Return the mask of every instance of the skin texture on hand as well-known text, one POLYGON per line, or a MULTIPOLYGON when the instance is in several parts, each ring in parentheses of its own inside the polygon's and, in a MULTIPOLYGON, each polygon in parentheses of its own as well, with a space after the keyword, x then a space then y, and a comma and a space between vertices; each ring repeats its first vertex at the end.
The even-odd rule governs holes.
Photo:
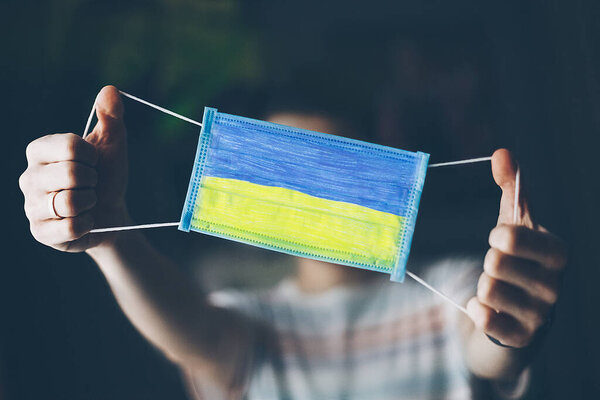
POLYGON ((516 167, 508 150, 500 149, 495 152, 492 158, 492 172, 495 181, 502 190, 499 215, 497 226, 490 232, 489 239, 490 248, 485 256, 484 270, 479 279, 476 296, 470 299, 467 305, 468 314, 477 329, 472 335, 471 344, 467 344, 467 351, 473 373, 489 378, 501 378, 506 374, 514 374, 523 367, 518 349, 528 346, 534 338, 537 331, 544 323, 557 299, 562 272, 567 260, 565 245, 561 240, 533 221, 525 196, 520 196, 518 207, 520 224, 514 225, 513 218, 516 167), (482 338, 481 332, 493 337, 502 343, 517 349, 504 349, 482 338))
POLYGON ((127 156, 126 131, 123 119, 123 108, 118 90, 112 86, 102 88, 96 99, 97 124, 85 140, 73 133, 57 134, 44 136, 30 143, 26 151, 28 166, 18 181, 25 198, 25 211, 30 223, 31 232, 35 239, 42 243, 59 250, 73 252, 80 252, 98 246, 109 244, 114 240, 114 234, 102 234, 86 235, 94 227, 124 224, 129 220, 125 204, 125 193, 127 182, 127 156), (52 211, 52 197, 54 197, 54 209, 59 218, 52 211))

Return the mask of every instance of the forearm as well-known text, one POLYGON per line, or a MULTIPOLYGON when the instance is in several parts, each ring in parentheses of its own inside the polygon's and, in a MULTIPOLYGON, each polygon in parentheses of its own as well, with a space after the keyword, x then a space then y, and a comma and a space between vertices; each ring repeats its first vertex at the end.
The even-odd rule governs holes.
POLYGON ((149 340, 173 360, 181 364, 224 377, 230 376, 230 371, 225 371, 233 359, 243 353, 239 347, 247 344, 246 339, 243 335, 248 329, 238 329, 245 323, 237 314, 210 306, 200 292, 199 288, 169 260, 154 249, 140 233, 123 233, 116 237, 112 245, 88 250, 88 254, 96 261, 107 280, 120 306, 137 329, 149 340))

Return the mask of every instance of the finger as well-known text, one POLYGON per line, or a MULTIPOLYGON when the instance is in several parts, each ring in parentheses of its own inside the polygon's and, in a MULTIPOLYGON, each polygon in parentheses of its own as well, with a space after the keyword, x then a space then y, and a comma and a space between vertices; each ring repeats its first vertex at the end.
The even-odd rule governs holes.
POLYGON ((503 253, 495 248, 490 248, 487 253, 484 262, 484 272, 491 277, 519 287, 527 292, 531 296, 548 304, 554 304, 558 298, 559 284, 559 277, 555 272, 541 266, 539 263, 503 253))
MULTIPOLYGON (((508 150, 504 149, 500 149, 495 151, 492 157, 492 171, 493 177, 496 183, 502 190, 502 194, 498 219, 498 224, 505 223, 513 223, 513 219, 515 203, 516 177, 517 168, 516 163, 508 150)), ((523 191, 520 191, 519 200, 519 211, 521 221, 527 225, 532 225, 531 220, 526 201, 523 191)))
POLYGON ((90 143, 104 145, 110 145, 123 142, 125 138, 125 126, 123 116, 123 106, 120 94, 117 88, 113 86, 105 86, 99 93, 96 99, 95 106, 98 122, 88 137, 86 138, 90 143))
POLYGON ((566 265, 566 248, 562 241, 552 234, 548 232, 530 229, 524 226, 510 225, 501 224, 492 230, 489 237, 489 242, 490 246, 506 254, 539 262, 544 266, 556 270, 560 270, 566 265))
POLYGON ((44 244, 51 246, 58 244, 75 240, 81 237, 90 231, 94 225, 94 221, 92 215, 88 212, 71 218, 58 219, 32 222, 30 226, 31 232, 35 239, 44 244))
POLYGON ((95 169, 79 162, 65 161, 61 162, 48 164, 41 167, 37 176, 39 189, 49 193, 68 189, 87 188, 92 188, 96 186, 98 178, 97 173, 95 169))
MULTIPOLYGON (((54 208, 57 214, 63 218, 76 216, 93 208, 96 203, 96 192, 92 189, 77 189, 73 190, 65 190, 58 192, 54 198, 54 208)), ((52 214, 49 218, 53 218, 52 214)))
POLYGON ((77 161, 92 166, 96 164, 98 157, 96 150, 93 145, 84 140, 79 136, 72 133, 66 133, 64 134, 55 134, 44 136, 31 142, 26 149, 26 156, 30 164, 42 164, 53 163, 63 161, 77 161))
POLYGON ((532 336, 517 320, 506 314, 498 313, 491 308, 479 302, 478 298, 474 297, 467 303, 467 312, 475 325, 485 333, 497 339, 503 344, 515 347, 525 347, 530 341, 532 336))
POLYGON ((36 196, 37 201, 33 202, 27 198, 25 200, 25 212, 28 218, 33 221, 42 221, 50 219, 56 219, 56 215, 62 218, 75 216, 80 214, 93 208, 96 203, 96 192, 92 189, 75 189, 73 190, 66 190, 44 194, 44 196, 36 196))
POLYGON ((523 290, 499 280, 490 277, 483 272, 478 283, 477 294, 477 298, 481 304, 488 306, 497 312, 508 314, 519 321, 530 332, 534 332, 543 322, 543 316, 547 311, 548 306, 543 306, 539 303, 535 301, 523 290))

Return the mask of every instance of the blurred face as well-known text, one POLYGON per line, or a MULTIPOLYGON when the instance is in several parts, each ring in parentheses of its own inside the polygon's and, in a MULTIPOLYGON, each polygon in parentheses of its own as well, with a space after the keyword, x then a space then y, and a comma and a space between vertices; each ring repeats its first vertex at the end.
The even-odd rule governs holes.
POLYGON ((313 114, 309 114, 286 112, 278 112, 269 116, 268 121, 271 122, 294 127, 318 132, 336 134, 340 134, 333 121, 324 116, 313 114))
MULTIPOLYGON (((332 263, 299 257, 295 257, 299 268, 298 272, 302 288, 309 291, 317 291, 326 289, 341 283, 354 282, 364 282, 379 274, 370 271, 343 266, 340 266, 332 263)), ((341 134, 339 125, 332 119, 327 118, 326 116, 306 113, 281 112, 272 114, 266 119, 271 122, 319 132, 339 135, 341 134)))

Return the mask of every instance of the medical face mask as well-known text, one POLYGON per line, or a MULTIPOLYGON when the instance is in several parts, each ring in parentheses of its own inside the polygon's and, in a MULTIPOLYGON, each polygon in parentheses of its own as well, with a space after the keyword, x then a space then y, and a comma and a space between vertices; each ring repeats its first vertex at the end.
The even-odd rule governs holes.
POLYGON ((415 153, 341 137, 218 112, 215 108, 205 108, 196 156, 179 227, 183 231, 195 231, 289 254, 387 273, 395 281, 403 281, 429 156, 421 152, 415 153))

